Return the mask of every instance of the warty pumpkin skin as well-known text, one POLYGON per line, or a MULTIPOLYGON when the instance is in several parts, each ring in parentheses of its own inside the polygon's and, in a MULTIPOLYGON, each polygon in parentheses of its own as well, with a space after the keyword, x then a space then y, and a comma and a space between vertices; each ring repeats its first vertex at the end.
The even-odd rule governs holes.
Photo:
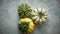
POLYGON ((21 4, 20 6, 19 4, 17 11, 18 9, 18 13, 20 17, 21 18, 30 17, 30 14, 32 10, 30 6, 27 4, 21 4))

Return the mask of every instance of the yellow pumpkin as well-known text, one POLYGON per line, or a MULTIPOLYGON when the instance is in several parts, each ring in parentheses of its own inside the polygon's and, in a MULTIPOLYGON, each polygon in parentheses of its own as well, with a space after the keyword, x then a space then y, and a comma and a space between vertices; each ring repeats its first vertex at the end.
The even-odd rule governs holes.
POLYGON ((19 21, 18 25, 19 25, 20 30, 25 33, 29 33, 32 32, 35 26, 33 22, 30 18, 21 18, 19 21), (22 26, 22 24, 23 24, 23 25, 22 26), (22 29, 23 30, 21 30, 21 29, 22 29))

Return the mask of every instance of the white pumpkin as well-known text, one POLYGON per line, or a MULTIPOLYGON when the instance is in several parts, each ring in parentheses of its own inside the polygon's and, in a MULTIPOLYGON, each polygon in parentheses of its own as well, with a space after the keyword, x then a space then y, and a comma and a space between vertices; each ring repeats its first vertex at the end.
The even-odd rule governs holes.
POLYGON ((47 19, 47 15, 48 15, 46 10, 42 8, 36 8, 32 11, 31 16, 32 14, 32 20, 33 20, 35 24, 40 24, 44 23, 47 19))

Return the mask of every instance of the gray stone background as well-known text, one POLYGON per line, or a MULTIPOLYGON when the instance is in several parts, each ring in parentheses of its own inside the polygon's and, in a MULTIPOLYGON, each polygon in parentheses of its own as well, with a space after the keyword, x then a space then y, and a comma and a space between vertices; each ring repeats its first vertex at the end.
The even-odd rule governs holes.
POLYGON ((27 3, 28 4, 33 8, 39 7, 44 8, 47 10, 48 14, 48 18, 46 22, 47 23, 42 24, 40 28, 36 27, 35 28, 33 32, 30 34, 60 34, 60 0, 0 0, 0 34, 22 34, 18 28, 18 22, 19 18, 17 10, 19 4, 23 3, 27 3))

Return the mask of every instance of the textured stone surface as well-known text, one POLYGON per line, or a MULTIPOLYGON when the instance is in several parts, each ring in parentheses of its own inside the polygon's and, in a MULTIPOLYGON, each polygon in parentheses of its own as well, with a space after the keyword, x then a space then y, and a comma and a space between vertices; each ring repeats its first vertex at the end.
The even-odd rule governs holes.
POLYGON ((44 23, 43 25, 41 25, 41 27, 39 26, 39 27, 35 27, 35 30, 31 34, 60 34, 60 0, 0 0, 0 34, 23 34, 19 31, 19 29, 18 29, 18 20, 19 20, 18 12, 17 12, 17 8, 19 4, 21 4, 21 3, 26 3, 29 4, 32 8, 36 8, 36 7, 42 7, 42 8, 45 8, 48 11, 48 18, 47 20, 46 23, 44 23), (39 27, 40 27, 40 28, 39 27))

